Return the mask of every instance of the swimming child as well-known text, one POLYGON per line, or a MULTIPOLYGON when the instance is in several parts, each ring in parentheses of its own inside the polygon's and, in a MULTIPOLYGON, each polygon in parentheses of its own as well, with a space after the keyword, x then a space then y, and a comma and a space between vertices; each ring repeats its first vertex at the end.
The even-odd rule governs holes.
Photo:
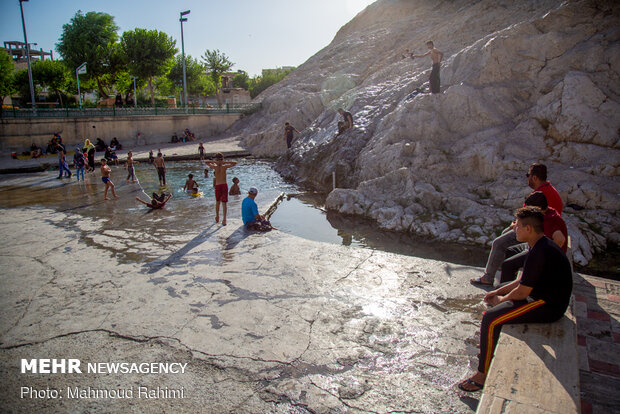
POLYGON ((234 177, 232 180, 233 184, 230 189, 229 194, 230 195, 240 195, 241 193, 239 185, 238 185, 240 181, 237 177, 234 177))
POLYGON ((134 167, 134 162, 132 157, 133 155, 131 150, 129 150, 127 156, 127 160, 126 165, 128 173, 126 180, 128 183, 129 181, 130 177, 132 182, 135 182, 136 180, 135 172, 134 167))
POLYGON ((163 193, 160 195, 153 193, 153 196, 150 202, 146 202, 142 200, 138 197, 136 197, 136 200, 144 204, 153 209, 159 209, 163 207, 166 203, 172 196, 172 194, 167 194, 163 193))
POLYGON ((107 164, 106 158, 101 160, 101 168, 100 168, 102 176, 102 181, 105 185, 104 200, 109 200, 108 196, 107 198, 108 191, 111 187, 112 194, 115 198, 119 198, 115 192, 115 187, 113 183, 110 178, 111 168, 107 164))
POLYGON ((209 172, 208 168, 205 168, 204 171, 204 178, 208 178, 209 176, 209 172))
POLYGON ((193 174, 188 174, 188 179, 185 184, 183 188, 184 191, 194 193, 192 194, 197 194, 198 192, 198 186, 197 182, 193 179, 193 174))
POLYGON ((223 216, 222 225, 227 225, 226 219, 227 211, 228 193, 227 178, 226 173, 227 169, 233 167, 237 163, 231 161, 225 162, 222 154, 220 153, 215 154, 216 161, 207 161, 206 165, 214 169, 215 181, 216 212, 215 222, 219 224, 219 216, 220 202, 223 206, 223 216))

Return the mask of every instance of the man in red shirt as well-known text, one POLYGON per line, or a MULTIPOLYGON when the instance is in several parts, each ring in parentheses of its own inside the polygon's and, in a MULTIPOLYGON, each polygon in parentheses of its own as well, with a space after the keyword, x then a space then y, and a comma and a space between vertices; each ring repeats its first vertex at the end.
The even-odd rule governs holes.
POLYGON ((563 203, 561 197, 556 189, 547 180, 547 168, 544 164, 534 163, 530 167, 526 176, 528 179, 528 184, 535 192, 539 191, 543 192, 547 200, 548 205, 557 211, 560 216, 563 210, 563 203))
MULTIPOLYGON (((470 282, 475 285, 490 286, 494 285, 495 274, 500 268, 506 257, 507 248, 518 244, 514 230, 513 231, 514 221, 511 226, 503 230, 501 235, 496 238, 492 243, 491 251, 487 262, 483 276, 471 279, 470 282)), ((554 208, 561 216, 563 205, 561 198, 558 192, 547 180, 547 167, 539 163, 533 163, 530 167, 526 175, 529 187, 537 191, 541 191, 546 197, 549 207, 554 208)))
MULTIPOLYGON (((567 227, 563 219, 553 208, 548 206, 546 197, 543 192, 537 191, 529 195, 525 202, 525 206, 531 206, 540 208, 544 215, 543 227, 545 236, 554 241, 566 254, 568 236, 567 231, 567 227)), ((509 247, 506 252, 506 260, 502 263, 501 272, 500 284, 515 280, 519 269, 523 267, 529 251, 528 243, 523 243, 509 247)))

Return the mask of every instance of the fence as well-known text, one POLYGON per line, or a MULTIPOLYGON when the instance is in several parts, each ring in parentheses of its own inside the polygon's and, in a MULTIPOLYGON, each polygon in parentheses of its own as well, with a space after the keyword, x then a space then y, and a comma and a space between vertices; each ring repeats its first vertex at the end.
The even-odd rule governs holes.
POLYGON ((88 117, 116 117, 154 115, 184 115, 238 113, 249 114, 257 111, 261 106, 261 102, 253 103, 228 103, 218 108, 214 107, 192 106, 176 108, 171 108, 167 106, 152 106, 97 108, 78 108, 74 107, 43 109, 42 108, 30 109, 4 108, 0 114, 0 118, 65 118, 88 117))

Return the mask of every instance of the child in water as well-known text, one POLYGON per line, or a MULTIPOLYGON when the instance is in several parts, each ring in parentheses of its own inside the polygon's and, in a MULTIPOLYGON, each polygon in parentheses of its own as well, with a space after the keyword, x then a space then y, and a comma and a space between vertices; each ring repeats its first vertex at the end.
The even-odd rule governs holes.
POLYGON ((239 185, 240 180, 236 177, 235 176, 232 180, 233 184, 230 189, 229 194, 230 195, 240 195, 241 193, 239 185))
POLYGON ((165 195, 167 194, 163 193, 160 195, 153 193, 153 196, 150 202, 146 202, 142 200, 138 197, 136 197, 136 200, 144 204, 152 209, 161 209, 172 196, 172 194, 165 195))
POLYGON ((110 179, 111 170, 107 163, 105 158, 101 160, 101 169, 100 169, 102 176, 102 181, 105 185, 104 200, 109 200, 108 196, 107 198, 108 191, 111 187, 112 194, 114 198, 119 198, 115 192, 115 188, 114 183, 110 179))
POLYGON ((197 182, 193 179, 193 174, 188 174, 188 179, 185 184, 183 188, 183 190, 187 192, 191 192, 193 194, 197 194, 198 192, 198 186, 197 182))

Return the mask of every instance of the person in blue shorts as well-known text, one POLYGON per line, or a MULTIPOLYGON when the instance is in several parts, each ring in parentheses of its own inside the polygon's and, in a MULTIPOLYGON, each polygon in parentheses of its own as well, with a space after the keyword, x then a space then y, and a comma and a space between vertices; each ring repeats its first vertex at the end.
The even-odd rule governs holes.
POLYGON ((257 205, 255 201, 254 201, 259 191, 255 187, 251 187, 248 192, 248 196, 242 201, 242 219, 244 224, 248 230, 263 231, 269 231, 273 229, 273 227, 270 222, 266 220, 263 216, 259 214, 257 205))
POLYGON ((108 191, 111 187, 111 191, 114 198, 120 198, 116 195, 114 183, 110 180, 111 168, 107 164, 106 158, 101 160, 101 167, 102 181, 105 185, 104 200, 109 200, 108 196, 107 198, 108 191))

